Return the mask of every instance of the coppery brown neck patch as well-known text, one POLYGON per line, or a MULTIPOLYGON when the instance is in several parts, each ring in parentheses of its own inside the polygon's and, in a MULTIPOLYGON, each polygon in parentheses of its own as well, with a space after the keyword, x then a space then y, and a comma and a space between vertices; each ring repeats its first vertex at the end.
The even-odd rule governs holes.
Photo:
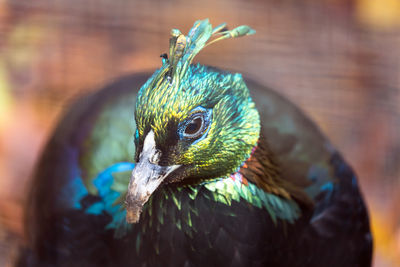
POLYGON ((252 183, 256 184, 260 188, 269 193, 280 196, 287 199, 293 199, 304 208, 309 208, 313 207, 313 202, 301 187, 297 186, 282 178, 279 162, 276 160, 268 146, 266 139, 261 134, 259 140, 250 157, 242 166, 238 172, 243 175, 243 177, 252 183))

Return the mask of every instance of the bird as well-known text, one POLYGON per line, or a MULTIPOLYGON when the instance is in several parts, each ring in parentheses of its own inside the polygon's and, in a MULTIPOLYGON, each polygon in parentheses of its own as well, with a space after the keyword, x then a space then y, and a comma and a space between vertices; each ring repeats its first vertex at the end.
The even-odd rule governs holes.
POLYGON ((29 238, 28 246, 22 247, 16 266, 252 266, 371 266, 373 240, 370 229, 368 212, 354 172, 335 148, 312 121, 295 105, 275 91, 246 78, 241 74, 192 62, 194 57, 204 48, 215 42, 254 34, 255 30, 245 24, 229 31, 225 23, 213 28, 208 19, 196 21, 186 36, 176 29, 171 30, 169 53, 161 55, 163 65, 152 74, 144 73, 132 74, 118 79, 102 89, 77 100, 66 113, 49 140, 37 165, 26 207, 25 223, 29 238))

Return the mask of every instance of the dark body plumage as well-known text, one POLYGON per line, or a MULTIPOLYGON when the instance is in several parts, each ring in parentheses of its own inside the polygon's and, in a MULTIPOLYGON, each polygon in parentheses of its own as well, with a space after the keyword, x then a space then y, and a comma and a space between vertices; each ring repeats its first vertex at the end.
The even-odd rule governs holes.
POLYGON ((203 185, 188 187, 170 184, 156 191, 146 205, 138 223, 128 227, 124 221, 123 210, 113 204, 119 196, 112 182, 118 180, 118 171, 128 175, 132 168, 128 163, 121 164, 121 170, 112 170, 113 163, 132 161, 133 153, 124 142, 132 142, 131 137, 134 133, 133 123, 125 123, 118 120, 121 110, 131 114, 138 89, 146 81, 147 75, 138 74, 120 79, 97 93, 80 99, 64 117, 47 146, 38 165, 27 210, 27 222, 32 248, 24 250, 19 260, 19 266, 352 266, 370 266, 372 251, 372 241, 367 213, 352 170, 311 121, 295 106, 272 91, 253 82, 246 81, 260 114, 263 135, 268 137, 267 145, 279 165, 282 178, 301 188, 314 203, 312 207, 300 204, 301 216, 290 215, 290 204, 271 198, 272 212, 263 207, 252 205, 241 195, 239 200, 217 200, 214 192, 203 185), (100 136, 92 135, 99 123, 104 126, 100 136), (108 156, 103 162, 91 159, 102 153, 108 156), (92 190, 85 191, 83 184, 95 184, 92 190), (91 168, 102 173, 93 178, 91 168), (112 139, 102 140, 106 135, 112 139))

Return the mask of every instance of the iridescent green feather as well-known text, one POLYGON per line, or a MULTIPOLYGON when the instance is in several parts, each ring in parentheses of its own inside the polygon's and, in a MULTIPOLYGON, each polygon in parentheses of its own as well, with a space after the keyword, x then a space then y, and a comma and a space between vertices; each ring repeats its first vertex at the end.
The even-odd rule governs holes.
MULTIPOLYGON (((145 228, 153 227, 158 228, 167 221, 173 221, 177 231, 182 231, 187 235, 191 237, 196 230, 196 225, 192 223, 198 220, 198 213, 196 204, 196 199, 191 199, 189 191, 196 192, 198 198, 203 198, 213 200, 215 204, 220 203, 229 207, 234 202, 246 202, 259 209, 265 209, 269 214, 275 224, 280 220, 292 223, 300 217, 300 209, 296 203, 292 200, 285 199, 266 192, 260 189, 251 183, 244 185, 240 181, 225 177, 220 179, 211 181, 194 187, 188 186, 180 189, 168 187, 164 188, 156 196, 152 196, 152 201, 145 205, 144 212, 148 216, 144 218, 146 226, 145 228), (166 200, 168 198, 174 201, 159 201, 162 199, 166 200), (153 216, 154 212, 158 215, 153 216)), ((213 213, 213 207, 209 206, 210 219, 213 213)), ((225 212, 229 212, 229 209, 220 209, 219 212, 225 212)), ((237 216, 237 214, 225 214, 231 216, 237 216)))
MULTIPOLYGON (((183 42, 179 31, 174 31, 171 39, 170 58, 177 62, 166 61, 140 89, 136 103, 136 120, 139 134, 142 138, 147 126, 151 125, 159 142, 168 141, 161 139, 166 136, 165 122, 172 120, 182 121, 192 109, 200 105, 213 107, 213 114, 222 119, 214 121, 209 132, 210 139, 191 146, 186 153, 182 163, 195 161, 199 150, 207 150, 209 154, 202 154, 203 158, 210 159, 200 166, 203 170, 222 165, 229 166, 222 175, 197 186, 187 186, 183 189, 166 187, 160 190, 162 197, 158 197, 156 203, 151 196, 143 211, 143 216, 149 216, 149 220, 141 226, 143 235, 151 227, 159 228, 166 220, 174 221, 177 229, 186 231, 190 236, 192 231, 196 231, 193 221, 199 214, 195 206, 188 204, 201 197, 229 206, 234 202, 246 202, 257 208, 267 210, 274 222, 280 219, 292 222, 299 217, 300 209, 294 201, 281 198, 266 192, 251 183, 247 186, 226 176, 236 171, 243 161, 248 158, 259 137, 260 127, 259 116, 254 104, 250 97, 247 87, 240 74, 221 73, 200 65, 191 65, 193 58, 204 47, 219 40, 253 34, 254 30, 246 26, 241 26, 231 31, 224 31, 225 24, 212 28, 208 20, 196 22, 183 42), (220 149, 216 140, 223 135, 226 141, 224 148, 220 149), (241 128, 241 133, 229 129, 228 124, 236 124, 232 129, 241 128), (177 209, 181 214, 169 212, 177 209), (209 41, 212 36, 216 36, 215 40, 209 41), (179 56, 174 55, 178 50, 179 56), (217 163, 222 158, 223 162, 217 163), (175 205, 173 210, 170 205, 175 205)), ((110 113, 107 108, 99 115, 93 135, 88 140, 88 153, 82 160, 89 172, 88 177, 94 177, 107 165, 98 159, 110 159, 109 164, 130 159, 128 151, 133 151, 132 147, 126 147, 127 143, 133 146, 134 121, 129 115, 127 106, 133 104, 133 98, 120 100, 124 102, 113 106, 119 106, 126 111, 115 110, 110 113), (125 136, 121 142, 104 142, 104 129, 119 130, 121 124, 130 126, 123 130, 125 136), (107 144, 124 142, 126 153, 120 153, 124 157, 116 159, 105 157, 107 144), (96 142, 98 133, 102 133, 102 145, 96 142), (113 119, 113 115, 119 115, 118 121, 113 119), (126 114, 126 119, 121 119, 122 114, 126 114), (104 152, 96 153, 104 147, 104 152), (125 135, 129 131, 129 140, 125 135), (85 159, 92 159, 90 163, 85 159)), ((130 176, 127 172, 113 174, 113 184, 110 190, 120 193, 120 197, 114 202, 122 206, 130 176)), ((137 248, 139 252, 140 237, 137 238, 137 248)), ((207 169, 209 173, 216 172, 212 169, 207 169)), ((113 225, 124 225, 122 221, 113 225)), ((111 136, 116 137, 115 132, 111 136)))
POLYGON ((97 194, 97 190, 93 184, 93 179, 102 171, 113 164, 120 162, 127 162, 132 161, 134 155, 135 147, 134 143, 135 121, 132 115, 133 109, 135 102, 136 95, 133 91, 131 94, 123 98, 115 99, 109 99, 108 102, 97 115, 96 119, 93 123, 94 127, 90 134, 86 139, 83 145, 80 161, 84 183, 90 193, 97 194))

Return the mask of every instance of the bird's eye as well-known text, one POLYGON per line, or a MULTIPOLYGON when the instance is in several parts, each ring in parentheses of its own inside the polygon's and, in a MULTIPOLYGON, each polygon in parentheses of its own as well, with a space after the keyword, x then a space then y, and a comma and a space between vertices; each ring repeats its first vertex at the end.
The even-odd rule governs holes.
POLYGON ((197 117, 193 118, 186 126, 184 133, 186 136, 187 137, 197 136, 202 128, 204 121, 201 115, 197 117))
POLYGON ((212 109, 207 109, 200 106, 191 111, 191 115, 187 119, 180 123, 178 127, 178 133, 181 139, 192 140, 198 139, 196 142, 200 141, 201 139, 205 138, 210 127, 209 127, 211 123, 211 119, 212 109))

